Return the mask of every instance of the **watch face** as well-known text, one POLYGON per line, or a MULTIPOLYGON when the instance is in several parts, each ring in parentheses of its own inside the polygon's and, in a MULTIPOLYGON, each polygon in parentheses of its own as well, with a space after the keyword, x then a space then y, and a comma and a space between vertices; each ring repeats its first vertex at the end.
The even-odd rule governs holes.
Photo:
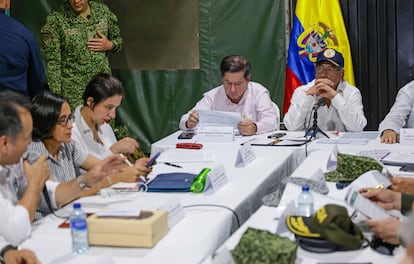
POLYGON ((83 175, 82 175, 78 177, 77 176, 77 181, 79 185, 80 188, 83 189, 87 188, 88 186, 84 183, 83 179, 83 175))

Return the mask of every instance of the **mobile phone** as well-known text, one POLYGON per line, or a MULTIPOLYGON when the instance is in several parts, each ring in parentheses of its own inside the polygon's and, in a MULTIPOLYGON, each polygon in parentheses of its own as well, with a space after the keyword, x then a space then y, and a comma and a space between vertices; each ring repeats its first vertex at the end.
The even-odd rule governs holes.
POLYGON ((178 137, 178 139, 191 139, 194 135, 196 133, 192 132, 185 132, 181 133, 178 137))
POLYGON ((398 170, 405 172, 414 172, 414 165, 404 165, 398 170))
POLYGON ((286 135, 286 133, 280 132, 276 133, 275 133, 268 136, 268 138, 277 138, 275 139, 280 138, 286 135))
POLYGON ((160 156, 161 152, 156 153, 151 159, 150 159, 146 165, 147 168, 153 166, 156 161, 156 159, 160 156))

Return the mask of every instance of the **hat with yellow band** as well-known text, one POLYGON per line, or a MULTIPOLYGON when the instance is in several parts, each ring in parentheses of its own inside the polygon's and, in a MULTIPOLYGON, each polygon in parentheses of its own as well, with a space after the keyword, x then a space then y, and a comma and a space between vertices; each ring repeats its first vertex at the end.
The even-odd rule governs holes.
POLYGON ((297 216, 292 215, 286 217, 286 223, 289 230, 297 236, 320 239, 324 239, 350 250, 359 249, 361 248, 364 240, 364 237, 359 227, 354 224, 349 216, 346 208, 342 206, 334 204, 328 204, 322 207, 309 217, 297 216))

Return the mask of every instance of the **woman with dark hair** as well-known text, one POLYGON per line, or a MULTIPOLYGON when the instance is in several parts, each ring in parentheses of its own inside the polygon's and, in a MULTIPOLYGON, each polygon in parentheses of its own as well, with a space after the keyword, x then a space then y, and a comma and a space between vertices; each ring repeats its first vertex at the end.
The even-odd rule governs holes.
POLYGON ((111 127, 108 123, 111 119, 115 118, 116 113, 116 109, 121 103, 123 96, 123 89, 122 84, 117 78, 105 73, 101 73, 96 75, 90 80, 85 89, 83 96, 83 104, 76 107, 74 115, 75 119, 73 127, 72 139, 78 143, 86 151, 102 159, 110 155, 120 153, 134 153, 135 149, 139 147, 138 143, 134 138, 126 137, 118 141, 111 127))
POLYGON ((147 175, 152 169, 144 167, 149 160, 147 157, 140 159, 132 166, 123 165, 96 185, 92 186, 88 186, 87 181, 88 175, 94 167, 99 165, 102 161, 82 150, 77 143, 72 141, 71 137, 74 118, 71 112, 70 106, 67 100, 63 96, 46 91, 40 93, 33 98, 31 112, 33 119, 33 128, 32 137, 33 141, 29 147, 29 152, 38 152, 47 156, 47 162, 51 171, 51 177, 58 182, 67 182, 72 181, 76 178, 81 188, 86 190, 81 196, 91 195, 99 191, 101 187, 105 187, 121 181, 126 182, 135 182, 139 180, 141 175, 147 175), (80 169, 87 171, 87 173, 82 175, 80 169))

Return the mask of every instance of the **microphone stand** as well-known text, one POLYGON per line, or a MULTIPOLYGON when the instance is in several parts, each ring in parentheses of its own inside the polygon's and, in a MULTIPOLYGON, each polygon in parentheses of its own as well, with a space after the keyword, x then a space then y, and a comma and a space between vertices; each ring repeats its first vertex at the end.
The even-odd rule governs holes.
POLYGON ((319 132, 328 138, 330 137, 323 131, 318 127, 317 122, 318 117, 317 112, 319 106, 313 108, 314 113, 313 114, 313 123, 312 127, 311 127, 306 131, 305 136, 310 136, 310 139, 315 138, 318 132, 319 132))

